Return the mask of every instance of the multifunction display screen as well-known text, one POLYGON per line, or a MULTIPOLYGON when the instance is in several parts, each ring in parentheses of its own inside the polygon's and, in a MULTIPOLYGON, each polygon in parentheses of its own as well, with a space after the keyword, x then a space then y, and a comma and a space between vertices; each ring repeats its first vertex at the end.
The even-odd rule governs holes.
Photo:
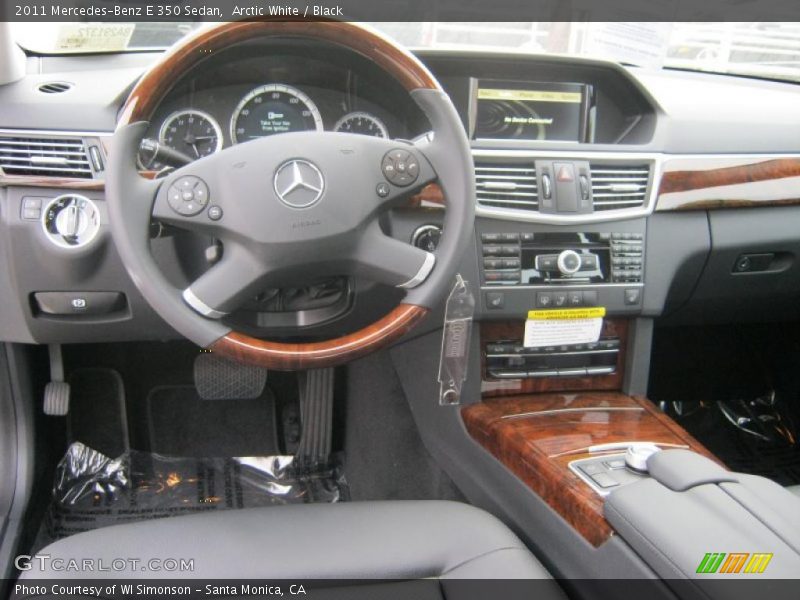
POLYGON ((589 85, 573 83, 546 83, 479 80, 477 91, 477 110, 473 135, 474 139, 506 140, 510 139, 531 140, 584 141, 589 97, 589 85))

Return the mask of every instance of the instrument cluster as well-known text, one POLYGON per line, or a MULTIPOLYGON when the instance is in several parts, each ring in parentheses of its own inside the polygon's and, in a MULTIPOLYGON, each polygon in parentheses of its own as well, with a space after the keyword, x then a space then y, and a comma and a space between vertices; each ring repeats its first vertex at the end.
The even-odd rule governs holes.
MULTIPOLYGON (((387 138, 404 136, 406 132, 401 122, 372 102, 331 90, 274 82, 246 88, 242 94, 242 86, 225 86, 221 88, 211 88, 179 96, 164 103, 155 116, 147 137, 154 140, 184 164, 217 152, 229 146, 268 136, 300 131, 331 131, 387 138)), ((153 152, 143 150, 139 156, 140 168, 159 171, 165 166, 153 152)))

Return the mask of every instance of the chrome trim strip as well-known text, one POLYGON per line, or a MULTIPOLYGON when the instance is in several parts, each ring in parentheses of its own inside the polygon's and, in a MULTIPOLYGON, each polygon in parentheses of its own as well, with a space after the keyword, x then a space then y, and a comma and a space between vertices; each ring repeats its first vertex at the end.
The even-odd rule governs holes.
POLYGON ((183 291, 182 296, 185 302, 198 313, 208 318, 217 319, 224 317, 227 313, 218 311, 208 306, 194 294, 190 287, 183 291))
POLYGON ((535 411, 501 416, 501 420, 509 419, 524 418, 539 416, 547 416, 557 414, 572 413, 595 412, 628 412, 626 411, 640 412, 646 410, 641 407, 584 407, 582 408, 569 408, 555 409, 540 411, 535 411))
POLYGON ((563 289, 589 288, 593 290, 598 290, 608 288, 621 288, 644 287, 644 283, 640 282, 636 283, 610 283, 588 284, 552 284, 548 285, 544 284, 538 285, 484 285, 479 288, 483 291, 498 291, 521 290, 532 290, 555 291, 563 289))
POLYGON ((409 289, 416 287, 425 281, 435 266, 436 260, 435 255, 427 251, 425 260, 417 273, 413 278, 402 284, 396 286, 400 288, 409 289))
POLYGON ((584 355, 605 354, 618 353, 620 348, 613 348, 611 349, 600 349, 580 351, 574 351, 560 352, 556 351, 552 352, 522 352, 517 354, 501 353, 486 353, 486 358, 503 358, 526 357, 533 357, 557 355, 558 356, 575 356, 584 355))
POLYGON ((114 131, 104 132, 74 131, 62 130, 47 130, 25 129, 12 129, 0 128, 0 135, 6 134, 13 135, 29 135, 49 137, 109 137, 114 135, 114 131))

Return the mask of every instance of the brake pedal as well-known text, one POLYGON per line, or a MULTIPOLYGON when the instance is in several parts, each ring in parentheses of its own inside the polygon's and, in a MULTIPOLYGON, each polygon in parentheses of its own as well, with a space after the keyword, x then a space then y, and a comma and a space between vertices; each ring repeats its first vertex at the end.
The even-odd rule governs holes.
POLYGON ((212 353, 201 353, 195 358, 193 371, 195 386, 200 397, 205 400, 238 399, 256 399, 263 393, 267 378, 267 370, 260 367, 243 364, 216 356, 212 353))
POLYGON ((43 402, 43 411, 46 415, 53 416, 64 416, 68 414, 70 401, 70 385, 65 381, 63 359, 61 348, 60 344, 50 344, 48 347, 51 377, 51 381, 45 386, 43 402))
POLYGON ((311 370, 300 373, 300 408, 302 427, 302 434, 296 453, 296 465, 306 468, 327 467, 330 463, 332 443, 333 404, 334 388, 334 368, 329 368, 311 370))

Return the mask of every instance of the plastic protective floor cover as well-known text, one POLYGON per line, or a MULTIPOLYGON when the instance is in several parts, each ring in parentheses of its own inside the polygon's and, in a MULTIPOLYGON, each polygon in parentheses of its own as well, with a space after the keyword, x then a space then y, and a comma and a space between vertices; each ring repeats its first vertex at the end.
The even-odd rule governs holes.
POLYGON ((293 456, 267 456, 224 458, 178 458, 130 450, 118 457, 111 458, 79 442, 71 444, 56 470, 52 501, 35 545, 40 548, 60 538, 100 527, 145 519, 163 518, 181 514, 285 504, 317 502, 330 503, 349 499, 347 485, 339 469, 296 469, 293 456))

